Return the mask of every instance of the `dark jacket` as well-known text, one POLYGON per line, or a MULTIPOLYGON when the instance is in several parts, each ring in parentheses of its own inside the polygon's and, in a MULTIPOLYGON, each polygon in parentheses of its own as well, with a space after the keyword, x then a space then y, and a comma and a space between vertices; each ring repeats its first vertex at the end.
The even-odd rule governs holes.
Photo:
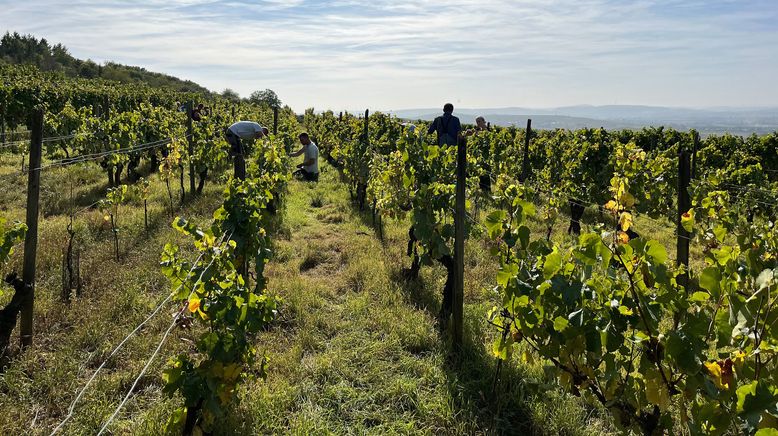
POLYGON ((461 125, 459 119, 450 113, 447 112, 442 116, 437 117, 429 127, 428 133, 437 132, 439 145, 456 145, 459 134, 461 131, 461 125))

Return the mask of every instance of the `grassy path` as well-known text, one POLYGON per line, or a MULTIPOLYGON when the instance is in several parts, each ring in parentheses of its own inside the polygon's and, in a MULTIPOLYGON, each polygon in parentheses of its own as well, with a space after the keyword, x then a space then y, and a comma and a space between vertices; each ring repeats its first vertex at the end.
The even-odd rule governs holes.
MULTIPOLYGON (((287 201, 284 229, 276 238, 276 257, 268 267, 270 288, 285 298, 279 325, 259 339, 258 349, 270 358, 267 380, 249 383, 238 408, 223 426, 235 434, 291 433, 296 434, 560 434, 599 433, 596 419, 589 423, 580 405, 552 391, 547 396, 535 397, 522 394, 525 374, 506 368, 494 402, 491 389, 495 363, 484 346, 484 320, 488 292, 476 289, 466 295, 469 345, 461 364, 450 363, 447 344, 438 335, 435 320, 444 276, 437 268, 424 268, 419 282, 406 284, 400 277, 400 268, 408 262, 403 255, 408 224, 398 223, 387 225, 385 245, 380 243, 370 225, 370 218, 357 212, 350 204, 347 189, 337 181, 337 173, 329 167, 318 184, 292 183, 287 201)), ((472 280, 492 280, 492 271, 478 266, 478 255, 470 258, 467 275, 472 280)))

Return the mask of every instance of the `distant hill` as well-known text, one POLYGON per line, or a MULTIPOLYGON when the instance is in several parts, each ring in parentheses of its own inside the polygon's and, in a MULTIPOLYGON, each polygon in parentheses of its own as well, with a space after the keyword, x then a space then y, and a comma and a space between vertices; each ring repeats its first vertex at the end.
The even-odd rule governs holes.
POLYGON ((100 65, 90 60, 81 60, 72 56, 64 45, 60 44, 50 45, 46 39, 38 39, 33 36, 7 32, 0 40, 0 63, 34 65, 46 72, 60 72, 70 77, 95 78, 101 78, 126 83, 143 83, 153 87, 162 88, 168 88, 184 92, 196 92, 210 94, 209 90, 194 82, 159 73, 151 72, 141 67, 129 66, 111 62, 100 65))
MULTIPOLYGON (((481 115, 495 125, 507 126, 511 125, 524 126, 528 117, 532 119, 533 127, 540 129, 550 129, 559 128, 576 129, 585 127, 613 129, 631 128, 635 129, 652 126, 666 126, 681 130, 696 129, 702 133, 717 134, 727 132, 735 134, 767 134, 778 130, 778 107, 758 108, 730 108, 726 107, 702 109, 620 105, 596 106, 581 105, 546 109, 516 107, 475 109, 456 109, 455 113, 466 123, 473 123, 475 117, 481 115)), ((401 118, 430 120, 441 113, 441 109, 406 109, 389 112, 401 118)))

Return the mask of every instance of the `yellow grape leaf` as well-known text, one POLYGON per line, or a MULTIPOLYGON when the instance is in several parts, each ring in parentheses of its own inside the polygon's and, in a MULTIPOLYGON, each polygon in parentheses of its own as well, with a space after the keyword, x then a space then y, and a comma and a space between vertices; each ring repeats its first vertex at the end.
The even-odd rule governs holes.
POLYGON ((522 354, 522 362, 528 364, 533 364, 535 359, 534 358, 533 354, 529 351, 528 350, 524 350, 522 354))
POLYGON ((736 368, 740 369, 744 363, 745 361, 746 355, 743 351, 739 350, 735 352, 734 352, 732 356, 732 361, 736 368))
POLYGON ((632 215, 628 212, 622 212, 619 219, 619 224, 622 231, 625 232, 630 229, 633 223, 633 219, 632 215))
POLYGON ((199 310, 200 306, 200 299, 196 297, 191 297, 188 303, 188 308, 191 313, 193 313, 199 310))
POLYGON ((722 380, 722 370, 718 362, 705 362, 704 364, 710 376, 713 380, 718 389, 722 389, 723 390, 728 389, 728 384, 722 380))
POLYGON ((627 233, 623 232, 624 231, 619 231, 617 235, 618 241, 621 244, 626 244, 628 243, 630 239, 627 233))
POLYGON ((565 371, 561 371, 559 375, 559 381, 560 385, 566 389, 571 389, 572 387, 572 381, 573 381, 572 377, 569 373, 565 371))
POLYGON ((628 192, 625 192, 620 198, 620 202, 621 206, 628 209, 633 207, 636 202, 636 200, 634 196, 628 192))
POLYGON ((681 224, 684 229, 688 232, 692 232, 694 224, 694 213, 693 209, 691 209, 685 213, 681 217, 681 224))
POLYGON ((224 378, 231 381, 236 379, 240 374, 242 369, 240 365, 236 363, 232 363, 224 368, 224 378))
POLYGON ((218 389, 218 394, 217 394, 223 405, 229 404, 232 398, 233 390, 233 386, 224 385, 218 389))
POLYGON ((220 378, 223 376, 224 372, 224 367, 221 361, 217 361, 213 363, 209 369, 210 375, 215 378, 220 378))
POLYGON ((108 221, 110 221, 110 216, 108 215, 104 215, 103 219, 107 222, 108 221))
POLYGON ((618 206, 616 202, 617 201, 611 200, 604 205, 605 209, 610 210, 608 211, 616 212, 618 207, 618 206))

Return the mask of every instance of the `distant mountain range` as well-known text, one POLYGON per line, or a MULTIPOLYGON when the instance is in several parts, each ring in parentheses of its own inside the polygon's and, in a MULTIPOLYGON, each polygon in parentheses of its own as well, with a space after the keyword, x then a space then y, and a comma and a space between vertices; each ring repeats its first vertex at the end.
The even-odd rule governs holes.
MULTIPOLYGON (((481 115, 494 125, 507 126, 525 126, 528 118, 532 119, 532 126, 537 129, 553 129, 557 128, 576 129, 587 127, 612 129, 639 128, 653 126, 666 126, 681 130, 695 129, 705 134, 718 134, 726 132, 745 135, 753 133, 764 134, 778 131, 778 107, 753 108, 721 107, 698 109, 651 106, 619 105, 595 106, 581 105, 545 109, 516 107, 476 109, 455 109, 455 115, 459 116, 463 123, 474 123, 475 117, 481 115)), ((389 112, 401 118, 415 120, 430 120, 442 113, 440 109, 404 109, 389 112)))

